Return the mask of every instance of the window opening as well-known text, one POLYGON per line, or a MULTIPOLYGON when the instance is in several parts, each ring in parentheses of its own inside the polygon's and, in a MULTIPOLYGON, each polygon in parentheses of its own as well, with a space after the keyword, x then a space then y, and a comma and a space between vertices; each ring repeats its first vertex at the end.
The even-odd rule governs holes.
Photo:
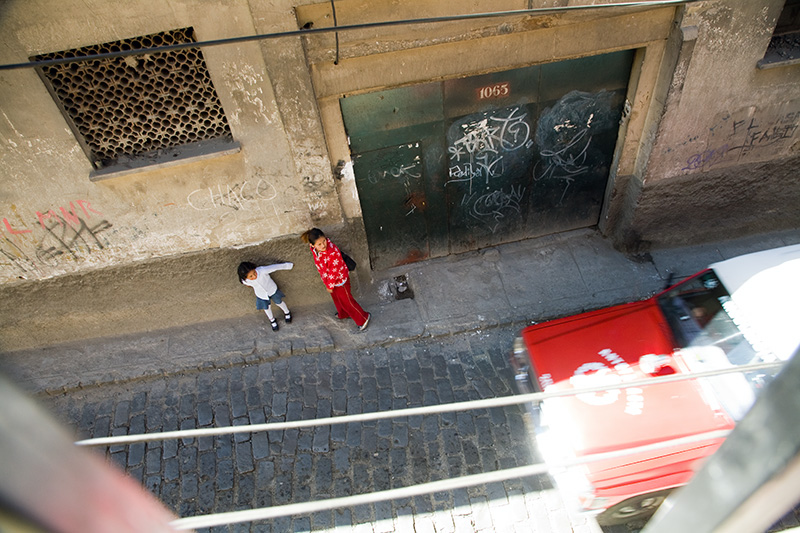
MULTIPOLYGON (((162 150, 211 139, 232 139, 231 131, 199 47, 164 52, 53 65, 38 69, 87 155, 96 169, 158 156, 162 150)), ((193 27, 185 28, 75 49, 34 56, 31 61, 84 56, 159 46, 196 42, 193 27)))
POLYGON ((800 0, 786 0, 782 11, 778 19, 773 35, 763 59, 758 62, 759 68, 766 68, 800 62, 800 0))

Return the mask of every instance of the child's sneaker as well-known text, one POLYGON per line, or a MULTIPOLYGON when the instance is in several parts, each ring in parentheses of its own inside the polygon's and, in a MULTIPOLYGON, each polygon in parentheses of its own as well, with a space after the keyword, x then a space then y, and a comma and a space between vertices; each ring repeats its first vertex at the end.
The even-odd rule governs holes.
POLYGON ((271 326, 273 331, 278 331, 279 327, 277 322, 275 319, 271 319, 271 326))
POLYGON ((364 331, 367 327, 371 316, 372 315, 368 313, 367 319, 365 321, 359 328, 360 331, 364 331))
POLYGON ((291 313, 286 313, 285 316, 285 322, 288 324, 292 322, 292 317, 291 313))

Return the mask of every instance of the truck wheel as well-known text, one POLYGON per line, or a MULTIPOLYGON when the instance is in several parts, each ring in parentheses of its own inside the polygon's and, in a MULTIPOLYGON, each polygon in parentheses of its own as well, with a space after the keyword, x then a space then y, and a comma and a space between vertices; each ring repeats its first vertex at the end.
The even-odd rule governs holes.
POLYGON ((598 524, 602 526, 608 526, 624 524, 633 520, 639 520, 649 518, 657 509, 666 498, 671 491, 671 489, 640 495, 621 502, 608 509, 597 517, 598 524))

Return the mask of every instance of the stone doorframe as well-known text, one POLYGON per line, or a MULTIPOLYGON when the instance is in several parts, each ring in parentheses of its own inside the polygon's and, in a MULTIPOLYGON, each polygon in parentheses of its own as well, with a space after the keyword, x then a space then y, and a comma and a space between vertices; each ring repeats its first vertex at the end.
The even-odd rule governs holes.
MULTIPOLYGON (((475 75, 623 50, 636 50, 631 75, 625 112, 606 189, 599 225, 602 233, 616 239, 623 239, 641 188, 644 172, 674 71, 681 43, 679 23, 685 8, 680 6, 645 9, 617 8, 566 14, 556 17, 514 17, 463 22, 425 28, 411 26, 340 32, 337 44, 333 34, 316 34, 303 38, 304 46, 330 159, 345 165, 337 189, 346 219, 361 219, 361 210, 353 174, 347 168, 350 152, 339 103, 339 98, 378 90, 475 75)), ((330 2, 296 7, 299 26, 310 22, 314 28, 333 26, 330 2)), ((360 0, 337 0, 336 7, 340 25, 344 19, 349 24, 370 22, 381 14, 371 13, 365 15, 360 0)), ((407 3, 407 17, 387 12, 384 20, 420 18, 416 0, 407 3)))

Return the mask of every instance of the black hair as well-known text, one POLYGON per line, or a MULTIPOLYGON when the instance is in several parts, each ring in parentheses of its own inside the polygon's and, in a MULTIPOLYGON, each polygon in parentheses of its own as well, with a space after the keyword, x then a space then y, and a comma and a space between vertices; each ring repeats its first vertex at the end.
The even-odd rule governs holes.
POLYGON ((237 271, 240 282, 243 283, 247 276, 249 272, 256 269, 258 266, 251 262, 241 262, 238 267, 237 271))
POLYGON ((311 244, 315 243, 319 238, 324 238, 325 236, 324 232, 318 228, 313 228, 301 234, 301 240, 306 243, 311 244))

